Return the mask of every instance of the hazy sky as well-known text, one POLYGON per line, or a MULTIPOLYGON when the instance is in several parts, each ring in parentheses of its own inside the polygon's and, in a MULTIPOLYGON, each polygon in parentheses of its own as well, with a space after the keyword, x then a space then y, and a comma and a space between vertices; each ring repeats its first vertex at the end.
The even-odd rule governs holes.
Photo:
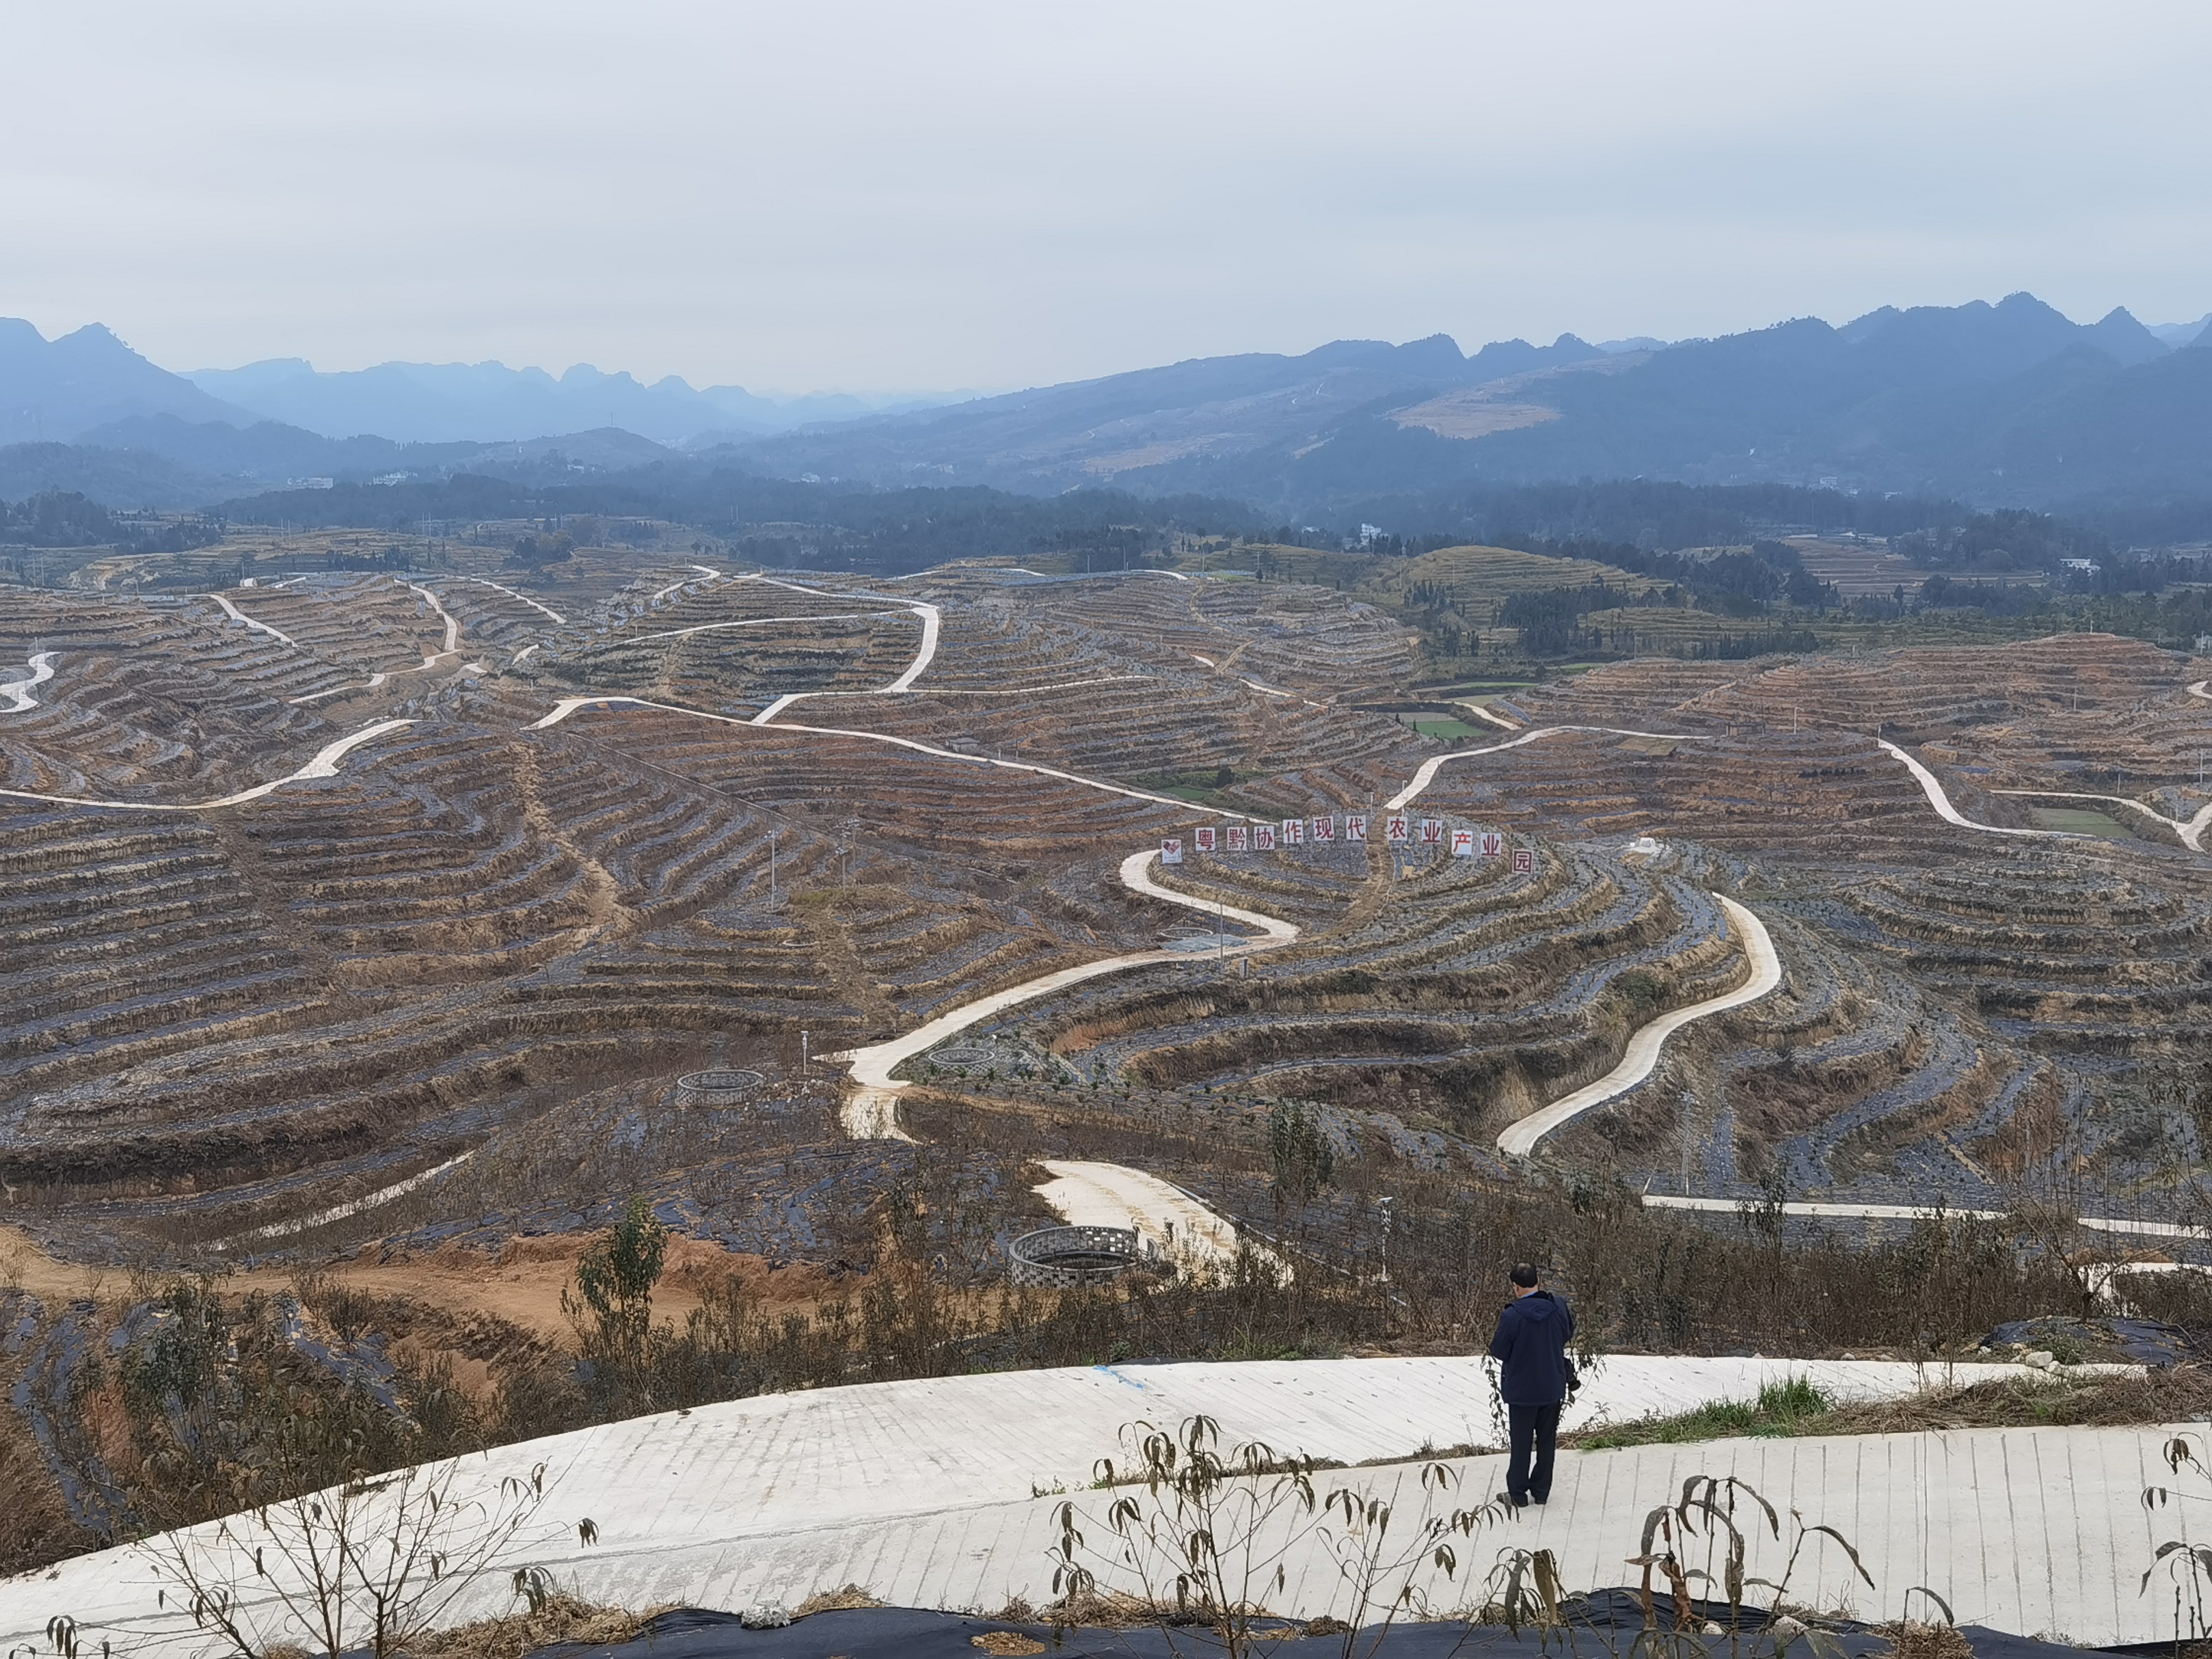
POLYGON ((1244 349, 1298 351, 1330 338, 1718 333, 1809 313, 1838 320, 1881 303, 1954 303, 2027 288, 2081 320, 2123 303, 2148 322, 2197 317, 2212 303, 2212 9, 2198 0, 1265 0, 1265 3, 780 0, 780 3, 220 3, 16 0, 0 58, 0 308, 55 333, 94 319, 178 369, 301 355, 330 369, 400 357, 603 367, 774 389, 1007 387, 1244 349))

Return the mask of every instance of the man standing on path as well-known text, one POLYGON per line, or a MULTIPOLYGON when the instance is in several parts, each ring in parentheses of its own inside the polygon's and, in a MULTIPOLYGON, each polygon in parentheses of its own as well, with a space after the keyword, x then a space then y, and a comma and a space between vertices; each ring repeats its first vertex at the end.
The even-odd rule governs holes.
POLYGON ((1515 1506, 1546 1504, 1553 1480, 1556 1436, 1563 1402, 1568 1392, 1570 1370, 1566 1350, 1574 1331, 1573 1316, 1565 1300, 1540 1288, 1540 1273, 1533 1263, 1516 1263, 1510 1274, 1515 1294, 1504 1309, 1488 1353, 1500 1362, 1499 1390, 1508 1410, 1510 1435, 1507 1497, 1515 1506))

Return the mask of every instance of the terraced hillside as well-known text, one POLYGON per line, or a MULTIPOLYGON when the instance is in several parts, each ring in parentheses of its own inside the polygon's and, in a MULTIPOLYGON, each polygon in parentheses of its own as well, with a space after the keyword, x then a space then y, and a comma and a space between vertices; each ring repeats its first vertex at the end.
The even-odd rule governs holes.
MULTIPOLYGON (((427 573, 279 572, 219 592, 0 591, 0 672, 1 1173, 53 1240, 226 1239, 386 1189, 579 1092, 720 1057, 775 1064, 886 1039, 997 993, 1125 952, 1143 959, 971 1024, 952 1044, 1024 1057, 991 1084, 1042 1121, 1187 1125, 1252 1143, 1280 1101, 1307 1102, 1349 1158, 1494 1168, 1502 1132, 1626 1066, 1637 1032, 1748 982, 1752 943, 1721 901, 1748 902, 1782 962, 1778 988, 1670 1037, 1657 1066, 1558 1127, 1540 1152, 1669 1190, 1990 1200, 2034 1172, 2178 1213, 2203 1152, 2185 1080, 2207 1061, 2206 702, 2192 664, 2141 645, 2080 635, 2010 647, 1719 665, 1628 662, 1500 702, 1510 730, 1441 744, 1352 706, 1400 690, 1415 667, 1403 629, 1333 588, 1146 573, 1066 578, 969 564, 875 582, 594 550, 555 582, 465 561, 427 573), (1196 828, 1357 816, 1375 833, 1237 854, 1197 850, 1196 828), (1389 847, 1382 826, 1396 808, 1450 829, 1497 833, 1496 858, 1389 847), (1212 936, 1208 904, 1295 924, 1297 942, 1243 963, 1212 936), (1157 876, 1186 906, 1130 890, 1123 862, 1168 835, 1192 850, 1157 876)), ((923 1055, 903 1073, 956 1102, 975 1067, 923 1055)))

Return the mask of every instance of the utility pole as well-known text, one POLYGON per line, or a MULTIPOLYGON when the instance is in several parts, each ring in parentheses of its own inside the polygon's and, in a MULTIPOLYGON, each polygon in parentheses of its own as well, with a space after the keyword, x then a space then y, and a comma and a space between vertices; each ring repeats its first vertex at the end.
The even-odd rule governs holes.
POLYGON ((776 871, 776 845, 779 830, 770 830, 770 844, 771 906, 775 905, 777 899, 776 871))

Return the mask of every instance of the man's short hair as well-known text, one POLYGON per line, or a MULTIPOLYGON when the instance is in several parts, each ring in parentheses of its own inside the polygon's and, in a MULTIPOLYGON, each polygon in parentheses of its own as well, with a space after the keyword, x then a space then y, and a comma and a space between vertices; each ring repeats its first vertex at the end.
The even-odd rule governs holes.
POLYGON ((1539 1270, 1533 1263, 1524 1261, 1515 1264, 1510 1270, 1510 1281, 1517 1286, 1526 1289, 1536 1286, 1540 1281, 1539 1270))

